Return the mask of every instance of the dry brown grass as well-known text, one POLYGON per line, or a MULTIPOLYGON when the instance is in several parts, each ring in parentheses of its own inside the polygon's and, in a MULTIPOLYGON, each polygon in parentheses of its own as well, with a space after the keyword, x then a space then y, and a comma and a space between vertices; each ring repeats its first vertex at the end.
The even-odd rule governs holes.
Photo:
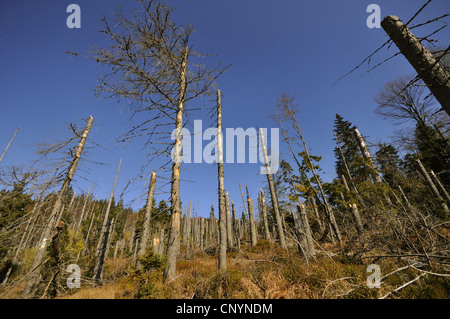
POLYGON ((121 297, 123 291, 119 285, 115 284, 108 284, 97 288, 92 287, 80 289, 79 291, 74 293, 74 294, 61 297, 61 299, 117 299, 121 297))
MULTIPOLYGON (((286 251, 266 242, 260 242, 256 247, 243 246, 240 252, 232 252, 227 255, 227 270, 219 272, 217 268, 217 257, 200 252, 182 256, 177 265, 177 277, 168 283, 163 282, 161 268, 145 273, 135 271, 127 266, 127 260, 123 258, 108 260, 105 265, 105 275, 108 283, 99 287, 88 287, 82 283, 82 289, 61 298, 80 299, 125 299, 129 298, 182 299, 201 298, 212 299, 297 299, 378 298, 414 277, 414 273, 408 274, 404 273, 400 276, 395 275, 384 281, 381 289, 369 289, 366 285, 367 275, 367 265, 373 261, 355 263, 350 262, 338 254, 319 253, 316 260, 306 263, 295 250, 286 251)), ((399 267, 398 263, 392 260, 378 262, 383 271, 383 275, 399 267)), ((20 286, 11 291, 8 298, 20 298, 20 286)), ((325 244, 321 247, 331 253, 337 250, 336 245, 325 244)), ((413 297, 416 291, 404 291, 413 297)), ((445 283, 442 283, 442 292, 446 289, 445 283)))

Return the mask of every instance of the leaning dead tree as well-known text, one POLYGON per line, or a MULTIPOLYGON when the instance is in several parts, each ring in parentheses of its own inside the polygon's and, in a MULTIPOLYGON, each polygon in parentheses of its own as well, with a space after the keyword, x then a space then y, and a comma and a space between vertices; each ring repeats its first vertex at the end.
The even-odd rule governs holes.
POLYGON ((420 160, 421 159, 416 159, 416 162, 427 183, 429 187, 432 191, 434 195, 438 198, 441 203, 441 206, 446 213, 450 212, 448 207, 438 190, 430 176, 420 160))
POLYGON ((13 135, 5 149, 2 154, 0 158, 0 163, 3 159, 3 158, 8 150, 17 133, 20 128, 21 127, 17 127, 13 135))
MULTIPOLYGON (((272 173, 270 168, 267 150, 264 138, 263 130, 260 127, 259 131, 260 137, 260 141, 263 153, 265 164, 266 174, 269 186, 273 211, 277 227, 278 233, 278 239, 281 247, 287 250, 287 247, 285 239, 284 230, 282 226, 282 222, 280 213, 279 208, 277 196, 273 180, 272 173)), ((250 211, 249 213, 249 219, 250 217, 250 211)), ((250 202, 249 205, 250 208, 250 202)))
MULTIPOLYGON (((305 139, 296 116, 297 110, 293 103, 295 98, 283 93, 276 106, 275 112, 275 118, 281 125, 283 121, 289 121, 297 136, 301 141, 300 145, 303 149, 307 162, 315 180, 319 190, 325 210, 327 222, 330 227, 325 227, 325 232, 322 238, 324 239, 328 233, 328 229, 331 228, 332 234, 336 236, 340 243, 342 240, 341 235, 331 205, 329 205, 327 198, 323 189, 322 184, 316 172, 309 153, 305 139)), ((288 144, 291 150, 291 155, 294 155, 289 142, 288 144)), ((309 179, 306 174, 303 172, 305 176, 309 179)), ((296 160, 299 166, 298 160, 296 160)))
POLYGON ((111 71, 98 81, 97 94, 103 93, 113 98, 126 99, 133 119, 139 121, 118 139, 122 142, 127 143, 137 139, 147 138, 144 145, 150 161, 156 157, 163 156, 170 158, 162 167, 171 171, 170 209, 171 217, 167 250, 167 267, 163 278, 168 281, 174 278, 179 247, 180 221, 181 217, 180 178, 184 116, 188 111, 189 102, 199 96, 214 93, 211 89, 215 80, 225 69, 218 67, 208 68, 202 59, 202 55, 193 50, 190 37, 193 30, 192 26, 184 27, 177 25, 172 19, 174 9, 162 2, 150 0, 139 0, 140 7, 128 15, 121 12, 116 13, 112 22, 106 17, 102 19, 104 26, 103 32, 110 41, 109 47, 97 49, 88 58, 109 67, 111 71), (172 141, 166 141, 171 136, 172 141))
POLYGON ((63 200, 69 188, 86 142, 88 134, 91 128, 93 120, 93 116, 90 116, 86 126, 81 136, 80 142, 76 148, 75 153, 71 162, 67 173, 57 197, 48 221, 47 225, 46 225, 42 235, 43 241, 39 243, 37 249, 31 268, 31 273, 28 279, 22 295, 23 299, 33 298, 36 287, 39 283, 41 270, 43 263, 48 241, 50 241, 53 232, 58 221, 57 218, 62 210, 63 200))
MULTIPOLYGON (((413 67, 416 71, 419 77, 423 80, 442 107, 450 117, 450 76, 436 58, 420 41, 398 17, 390 15, 383 19, 381 25, 390 38, 413 67)), ((446 51, 450 50, 449 46, 446 51)))

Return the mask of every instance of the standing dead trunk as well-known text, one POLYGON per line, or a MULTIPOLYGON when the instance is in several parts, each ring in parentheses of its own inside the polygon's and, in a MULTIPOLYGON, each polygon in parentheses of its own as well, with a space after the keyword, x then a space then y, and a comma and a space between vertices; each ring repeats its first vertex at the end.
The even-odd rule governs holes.
POLYGON ((110 233, 112 229, 112 224, 114 219, 108 219, 106 226, 106 230, 103 236, 101 244, 99 250, 94 271, 94 277, 92 277, 96 280, 102 280, 103 278, 103 268, 104 262, 106 258, 108 246, 110 235, 110 233))
POLYGON ((323 233, 324 229, 322 218, 321 218, 316 204, 315 199, 314 197, 310 197, 309 199, 311 203, 316 219, 318 224, 320 233, 323 233))
POLYGON ((416 160, 416 161, 424 177, 430 188, 436 197, 441 201, 441 205, 444 210, 448 213, 449 211, 449 209, 447 205, 440 194, 438 190, 434 184, 428 173, 423 165, 419 159, 416 160))
POLYGON ((257 236, 256 225, 255 221, 254 214, 253 202, 251 198, 248 199, 248 204, 249 220, 250 230, 251 246, 255 246, 257 243, 257 236))
MULTIPOLYGON (((150 232, 152 215, 152 211, 153 199, 155 187, 156 177, 156 173, 152 172, 150 181, 149 190, 147 198, 144 218, 143 227, 138 255, 139 258, 145 255, 147 247, 150 237, 150 232)), ((138 257, 137 265, 137 269, 141 268, 141 264, 138 257)))
POLYGON ((232 227, 235 241, 238 249, 240 250, 240 231, 239 222, 236 218, 235 209, 235 205, 233 201, 232 203, 232 218, 231 216, 232 223, 232 227))
POLYGON ((303 226, 300 219, 300 208, 301 207, 297 206, 297 211, 293 211, 291 207, 291 212, 293 217, 295 229, 294 227, 294 233, 297 240, 297 244, 298 250, 300 255, 306 259, 308 261, 309 256, 308 255, 308 247, 305 230, 304 232, 303 227, 303 226))
POLYGON ((261 211, 260 216, 262 220, 261 220, 264 230, 264 238, 269 241, 271 241, 271 237, 269 227, 268 225, 267 210, 265 198, 265 195, 262 189, 260 189, 261 207, 261 211))
POLYGON ((113 200, 115 188, 122 161, 122 158, 121 158, 118 166, 113 186, 108 203, 105 214, 100 235, 99 239, 97 243, 95 255, 96 259, 96 263, 94 269, 94 279, 101 280, 101 276, 103 264, 102 256, 104 256, 104 251, 107 242, 106 235, 108 231, 108 223, 110 223, 109 216, 111 205, 113 200))
POLYGON ((287 249, 284 232, 282 225, 282 221, 281 219, 275 187, 273 181, 272 174, 269 163, 267 151, 263 133, 261 127, 259 130, 261 145, 263 152, 264 160, 265 162, 266 174, 269 186, 273 211, 275 218, 276 223, 278 232, 278 238, 280 245, 283 249, 287 249))
POLYGON ((357 128, 354 128, 354 132, 359 144, 360 149, 362 154, 364 158, 367 162, 367 165, 371 176, 372 176, 374 183, 381 183, 381 179, 375 167, 375 165, 368 149, 364 140, 364 139, 357 128))
POLYGON ((227 225, 227 245, 229 249, 233 247, 233 243, 232 226, 231 214, 230 209, 229 196, 228 191, 225 195, 226 203, 227 225))
POLYGON ((56 216, 60 211, 63 204, 63 200, 69 188, 70 183, 72 180, 89 132, 94 118, 90 116, 79 143, 76 149, 74 157, 72 161, 68 172, 64 180, 51 213, 50 218, 43 232, 43 242, 39 244, 38 248, 31 267, 31 273, 28 279, 24 290, 22 294, 22 299, 28 299, 33 297, 35 289, 40 280, 40 274, 44 256, 47 247, 46 244, 51 235, 54 228, 57 222, 56 216))
POLYGON ((314 258, 316 254, 315 251, 314 245, 314 241, 308 219, 305 207, 303 204, 299 203, 297 208, 300 208, 299 214, 300 212, 300 218, 304 232, 305 232, 307 244, 308 246, 308 254, 312 257, 314 258))
POLYGON ((390 15, 384 18, 381 25, 385 31, 401 52, 417 72, 418 76, 422 79, 445 111, 450 115, 450 84, 449 75, 443 67, 433 55, 411 32, 407 26, 403 24, 398 17, 390 15))
POLYGON ((364 238, 364 230, 363 225, 361 221, 360 215, 356 204, 352 203, 354 204, 349 204, 355 224, 355 227, 357 231, 359 237, 362 239, 364 238))
POLYGON ((217 160, 218 166, 218 202, 219 208, 219 239, 218 266, 219 270, 226 270, 226 261, 227 239, 227 226, 226 228, 227 221, 226 198, 224 184, 223 156, 223 146, 222 123, 221 98, 221 94, 220 90, 217 90, 217 150, 218 156, 217 160))
POLYGON ((184 109, 184 103, 186 91, 186 84, 188 52, 188 47, 185 47, 183 51, 181 59, 180 78, 177 109, 175 127, 176 125, 176 135, 173 152, 175 159, 172 166, 171 191, 171 205, 170 207, 171 217, 169 233, 169 238, 167 246, 167 267, 164 273, 164 281, 166 282, 174 279, 176 271, 176 265, 180 247, 180 241, 179 237, 180 231, 181 207, 180 188, 180 174, 181 166, 182 144, 183 115, 184 109))

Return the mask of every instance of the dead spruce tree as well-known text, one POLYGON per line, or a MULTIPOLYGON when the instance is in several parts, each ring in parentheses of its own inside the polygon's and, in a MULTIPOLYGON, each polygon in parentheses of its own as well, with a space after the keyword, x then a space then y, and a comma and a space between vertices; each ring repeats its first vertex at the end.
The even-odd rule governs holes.
MULTIPOLYGON (((287 247, 285 239, 284 230, 282 226, 282 222, 280 214, 276 192, 273 180, 272 173, 270 168, 267 150, 264 138, 263 130, 261 128, 259 129, 261 148, 262 148, 265 164, 266 174, 268 182, 271 195, 272 206, 278 232, 278 239, 281 247, 287 250, 287 247)), ((249 205, 250 208, 250 202, 249 205)))
POLYGON ((47 241, 50 240, 53 233, 58 222, 57 216, 58 216, 62 209, 63 204, 63 200, 68 190, 78 164, 90 130, 93 122, 93 118, 91 115, 88 120, 85 128, 81 135, 80 141, 77 147, 59 192, 49 218, 48 222, 45 227, 42 234, 43 241, 39 243, 31 267, 31 273, 28 278, 26 285, 22 294, 23 299, 33 298, 36 287, 39 283, 40 279, 41 269, 44 262, 44 258, 47 247, 47 241))
POLYGON ((167 169, 171 162, 171 170, 170 211, 171 215, 167 248, 167 267, 164 274, 164 280, 169 281, 174 278, 179 247, 180 221, 181 217, 180 178, 183 130, 183 116, 188 110, 189 102, 201 95, 212 94, 211 89, 215 79, 225 70, 218 65, 209 69, 201 60, 201 55, 194 51, 189 38, 193 30, 192 26, 184 27, 178 26, 172 19, 174 9, 161 2, 150 0, 139 0, 140 7, 128 14, 119 11, 115 15, 112 23, 105 16, 102 20, 104 27, 102 31, 110 41, 110 47, 97 49, 88 58, 111 68, 111 72, 100 79, 97 94, 104 93, 113 98, 125 99, 129 101, 129 108, 133 116, 138 122, 122 135, 119 141, 128 143, 132 140, 148 138, 144 145, 151 148, 148 153, 150 160, 162 155, 173 158, 163 166, 167 169), (170 136, 173 141, 165 142, 170 136))
POLYGON ((219 251, 218 255, 219 257, 218 266, 219 270, 225 270, 226 268, 227 235, 227 217, 226 198, 224 184, 223 156, 223 146, 222 123, 221 98, 221 94, 220 90, 217 90, 217 152, 218 174, 218 194, 219 216, 219 251))

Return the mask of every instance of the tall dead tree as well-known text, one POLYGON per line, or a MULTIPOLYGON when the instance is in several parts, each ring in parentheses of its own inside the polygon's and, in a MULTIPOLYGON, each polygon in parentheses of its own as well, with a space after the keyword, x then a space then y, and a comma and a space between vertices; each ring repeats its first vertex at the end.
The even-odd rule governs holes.
POLYGON ((278 234, 278 238, 281 248, 287 249, 284 232, 282 225, 282 222, 279 209, 277 196, 274 184, 270 167, 269 162, 264 136, 262 129, 260 128, 259 130, 261 146, 263 153, 265 163, 266 173, 267 178, 269 186, 273 211, 277 227, 278 234))
POLYGON ((119 173, 122 161, 122 158, 121 158, 118 166, 115 178, 110 196, 106 210, 99 238, 97 244, 95 254, 96 261, 95 259, 94 274, 94 279, 99 280, 101 279, 101 275, 102 273, 106 247, 108 239, 107 236, 109 229, 110 221, 109 217, 111 206, 114 196, 114 192, 119 173))
POLYGON ((313 164, 301 129, 296 116, 297 111, 293 105, 294 98, 287 95, 283 95, 278 101, 277 108, 275 112, 275 117, 280 124, 282 120, 289 121, 300 139, 307 162, 319 189, 320 196, 321 195, 326 214, 327 223, 329 224, 329 227, 325 227, 325 232, 323 236, 323 240, 326 236, 330 227, 333 236, 333 234, 337 237, 339 242, 342 241, 339 229, 335 219, 334 214, 332 208, 329 204, 327 198, 323 189, 322 184, 316 172, 313 164))
MULTIPOLYGON (((141 236, 140 245, 138 253, 139 258, 145 255, 150 238, 150 233, 152 214, 152 209, 154 192, 155 188, 156 178, 156 173, 152 171, 151 175, 148 195, 147 197, 144 217, 143 228, 141 236)), ((137 270, 141 267, 140 259, 138 258, 137 264, 137 270)))
POLYGON ((182 54, 182 57, 180 69, 180 82, 175 125, 176 127, 176 137, 174 145, 174 149, 175 159, 172 166, 171 193, 171 221, 169 231, 169 240, 167 248, 167 267, 164 273, 164 280, 167 281, 173 279, 175 275, 177 258, 180 244, 179 239, 180 228, 181 210, 180 187, 181 156, 182 146, 183 113, 186 90, 186 70, 188 55, 188 47, 184 47, 182 54))
POLYGON ((450 117, 450 77, 444 68, 430 51, 426 49, 424 45, 420 41, 397 16, 389 15, 382 20, 381 25, 390 38, 413 67, 416 71, 419 77, 423 80, 442 107, 450 117))
POLYGON ((44 229, 42 234, 43 242, 39 243, 31 268, 31 273, 28 278, 26 285, 22 294, 22 299, 28 299, 33 297, 36 286, 39 284, 41 270, 47 246, 47 242, 50 238, 55 228, 58 221, 56 218, 60 212, 63 205, 63 200, 69 188, 86 142, 88 134, 91 128, 93 120, 93 116, 90 116, 85 127, 71 163, 55 202, 49 220, 44 229))
POLYGON ((106 94, 110 97, 128 100, 129 109, 138 122, 122 135, 120 140, 127 143, 143 137, 148 138, 145 147, 151 147, 153 151, 147 152, 150 161, 159 156, 172 156, 172 161, 163 165, 164 169, 171 164, 170 215, 169 238, 167 244, 167 266, 164 273, 164 281, 170 281, 175 277, 176 265, 180 243, 179 239, 181 212, 180 185, 180 173, 182 157, 183 115, 188 110, 189 102, 200 96, 212 94, 212 86, 217 77, 225 70, 218 65, 214 68, 209 68, 200 54, 194 50, 191 41, 192 26, 184 27, 176 24, 173 20, 173 8, 166 4, 157 0, 143 0, 138 2, 138 7, 129 14, 119 11, 113 17, 114 28, 106 17, 102 19, 104 27, 102 31, 110 42, 108 47, 96 49, 89 59, 107 66, 111 71, 98 81, 97 92, 106 94), (164 138, 172 138, 171 142, 155 142, 154 136, 164 138), (167 130, 171 126, 174 131, 167 130))
POLYGON ((227 239, 227 229, 226 225, 227 223, 226 200, 224 182, 223 157, 223 145, 222 122, 221 99, 221 94, 220 90, 217 90, 217 152, 218 174, 218 183, 219 227, 219 256, 218 267, 220 271, 226 269, 226 261, 227 239))

